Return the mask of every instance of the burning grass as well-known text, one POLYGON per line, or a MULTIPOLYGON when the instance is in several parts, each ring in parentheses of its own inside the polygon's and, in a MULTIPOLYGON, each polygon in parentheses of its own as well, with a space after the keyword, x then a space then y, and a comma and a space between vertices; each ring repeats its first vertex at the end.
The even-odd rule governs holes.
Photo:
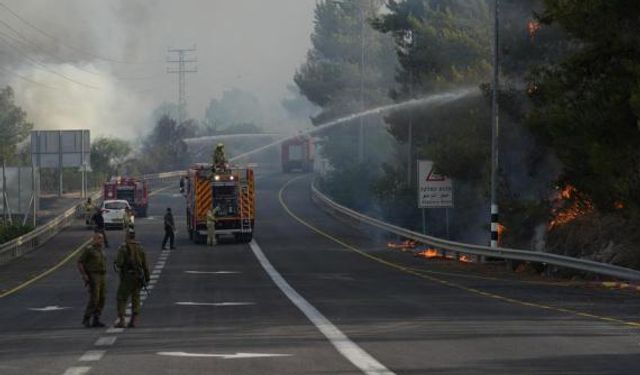
POLYGON ((553 201, 552 218, 548 225, 548 231, 550 231, 573 221, 589 213, 593 212, 594 208, 592 202, 581 194, 573 185, 566 185, 565 187, 557 191, 553 201))

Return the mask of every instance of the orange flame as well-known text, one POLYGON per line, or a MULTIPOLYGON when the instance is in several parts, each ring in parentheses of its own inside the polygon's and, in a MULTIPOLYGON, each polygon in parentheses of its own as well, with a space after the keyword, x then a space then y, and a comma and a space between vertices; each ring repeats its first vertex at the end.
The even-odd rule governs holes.
POLYGON ((428 259, 432 258, 436 258, 440 256, 438 251, 435 249, 431 248, 427 248, 427 249, 417 252, 415 255, 419 257, 424 257, 428 259))
POLYGON ((559 206, 551 211, 554 216, 548 226, 548 230, 571 222, 583 215, 593 211, 593 205, 591 201, 585 198, 580 197, 578 190, 573 185, 568 185, 558 192, 558 196, 554 201, 554 205, 559 206))
POLYGON ((391 242, 387 242, 387 247, 394 249, 398 249, 402 250, 411 249, 415 248, 417 245, 416 241, 410 240, 406 240, 399 243, 391 242))

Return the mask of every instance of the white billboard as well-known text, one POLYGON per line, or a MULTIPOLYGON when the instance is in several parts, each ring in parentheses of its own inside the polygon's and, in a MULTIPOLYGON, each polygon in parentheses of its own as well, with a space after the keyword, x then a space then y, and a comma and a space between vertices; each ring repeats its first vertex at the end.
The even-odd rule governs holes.
POLYGON ((418 182, 418 208, 450 208, 454 207, 453 188, 452 180, 445 176, 440 175, 435 171, 433 161, 425 160, 418 160, 417 164, 418 182))

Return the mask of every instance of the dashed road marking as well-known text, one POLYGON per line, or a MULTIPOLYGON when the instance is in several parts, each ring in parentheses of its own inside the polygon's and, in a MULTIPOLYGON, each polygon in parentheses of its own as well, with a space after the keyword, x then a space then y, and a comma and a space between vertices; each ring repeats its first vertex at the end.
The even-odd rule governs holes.
POLYGON ((395 374, 354 342, 349 339, 341 330, 332 323, 319 311, 298 293, 281 275, 273 266, 259 247, 254 239, 249 244, 253 252, 261 265, 273 281, 298 309, 300 309, 305 315, 316 327, 331 343, 341 355, 351 362, 355 366, 363 372, 370 375, 395 374))
POLYGON ((97 346, 110 346, 114 344, 116 342, 117 338, 116 336, 104 336, 106 337, 101 337, 96 341, 94 345, 97 346))
POLYGON ((71 367, 66 370, 63 375, 82 375, 86 374, 90 371, 91 367, 88 367, 84 366, 82 367, 71 367))
POLYGON ((124 332, 124 328, 109 327, 106 331, 107 334, 111 334, 122 333, 124 332))
POLYGON ((102 359, 106 352, 105 350, 91 350, 93 351, 88 351, 81 356, 79 360, 79 361, 84 362, 98 361, 102 359))
POLYGON ((251 302, 220 302, 216 303, 210 302, 177 302, 174 304, 182 306, 204 306, 223 307, 242 306, 255 305, 255 303, 251 302))

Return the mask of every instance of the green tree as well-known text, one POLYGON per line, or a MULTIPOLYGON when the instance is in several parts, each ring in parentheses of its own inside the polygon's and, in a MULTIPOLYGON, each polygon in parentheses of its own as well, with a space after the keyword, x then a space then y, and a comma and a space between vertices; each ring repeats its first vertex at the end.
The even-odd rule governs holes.
POLYGON ((175 120, 165 115, 159 120, 149 136, 144 141, 142 147, 142 152, 143 156, 142 161, 145 170, 151 172, 172 170, 185 168, 191 162, 187 146, 184 140, 187 138, 194 137, 197 131, 197 125, 191 121, 178 125, 175 120))
MULTIPOLYGON (((33 127, 31 123, 27 121, 27 113, 15 104, 15 98, 13 89, 8 86, 0 91, 0 155, 2 166, 2 191, 6 193, 7 189, 5 175, 5 171, 6 163, 17 156, 17 146, 26 138, 33 127)), ((7 197, 3 193, 3 214, 5 221, 11 221, 11 217, 7 217, 7 197)))
MULTIPOLYGON (((393 42, 390 37, 376 32, 369 23, 382 10, 383 0, 358 0, 330 1, 318 1, 315 11, 315 27, 311 38, 312 48, 308 53, 306 62, 296 72, 294 80, 300 91, 310 102, 320 108, 320 112, 311 119, 315 126, 342 116, 390 102, 388 92, 394 84, 394 77, 397 61, 393 52, 393 42)), ((365 133, 365 161, 360 163, 358 159, 358 119, 320 134, 322 155, 328 159, 333 169, 325 184, 333 184, 336 191, 345 186, 353 187, 350 194, 352 203, 367 201, 371 177, 380 173, 380 163, 387 158, 390 141, 378 116, 372 116, 364 119, 365 133)), ((344 203, 346 194, 341 194, 344 203)))
POLYGON ((640 25, 637 21, 640 16, 640 3, 599 0, 580 1, 574 0, 544 0, 545 10, 541 17, 542 23, 559 25, 571 36, 574 48, 571 54, 560 63, 540 67, 533 72, 532 77, 537 86, 532 99, 534 107, 528 117, 529 126, 556 154, 563 164, 560 181, 565 184, 571 184, 588 197, 598 209, 605 213, 624 207, 625 211, 636 216, 640 208, 640 104, 640 25))
POLYGON ((124 140, 115 138, 97 138, 91 146, 91 162, 93 171, 96 175, 98 182, 110 176, 116 176, 123 172, 121 168, 125 164, 126 160, 130 156, 132 149, 130 143, 124 140))

